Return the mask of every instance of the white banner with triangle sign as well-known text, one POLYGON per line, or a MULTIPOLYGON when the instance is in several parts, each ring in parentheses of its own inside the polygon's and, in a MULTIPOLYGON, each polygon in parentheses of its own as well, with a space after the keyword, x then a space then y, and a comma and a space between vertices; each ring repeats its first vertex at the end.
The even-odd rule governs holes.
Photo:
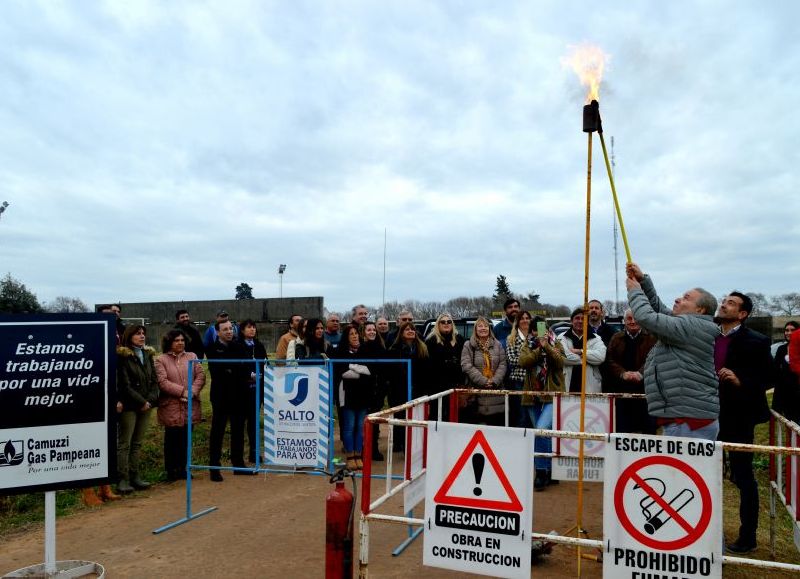
POLYGON ((531 462, 519 458, 533 454, 533 435, 524 429, 518 429, 461 424, 428 422, 428 443, 423 564, 427 565, 497 577, 530 577, 533 473, 531 462))

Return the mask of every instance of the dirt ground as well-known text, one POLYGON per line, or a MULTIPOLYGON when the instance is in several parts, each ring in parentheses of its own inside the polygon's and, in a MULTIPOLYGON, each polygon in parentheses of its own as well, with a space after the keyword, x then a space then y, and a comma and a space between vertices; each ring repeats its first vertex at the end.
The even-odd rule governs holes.
MULTIPOLYGON (((96 561, 105 567, 107 577, 324 577, 325 550, 325 497, 331 488, 327 477, 304 474, 261 474, 257 476, 234 476, 228 472, 222 484, 209 482, 207 472, 199 472, 193 482, 192 507, 194 513, 215 505, 218 510, 157 535, 151 531, 182 518, 186 509, 186 483, 164 484, 96 509, 85 511, 57 520, 57 558, 96 561)), ((371 523, 369 571, 372 577, 451 577, 468 575, 422 566, 422 535, 397 558, 391 551, 404 540, 408 528, 401 524, 371 523)), ((534 495, 534 531, 565 531, 574 525, 576 516, 576 483, 560 483, 534 495)), ((0 549, 0 572, 8 572, 44 561, 44 533, 42 528, 5 538, 0 549)), ((536 564, 531 573, 552 578, 578 576, 575 549, 556 545, 552 553, 536 564)), ((584 526, 592 538, 602 537, 602 485, 588 482, 584 487, 584 526)), ((582 577, 602 577, 602 563, 585 560, 582 564, 582 577)), ((385 514, 402 514, 402 498, 397 498, 378 511, 385 514)), ((384 491, 385 481, 373 479, 373 498, 384 491)), ((355 569, 358 561, 358 523, 356 519, 355 569)))

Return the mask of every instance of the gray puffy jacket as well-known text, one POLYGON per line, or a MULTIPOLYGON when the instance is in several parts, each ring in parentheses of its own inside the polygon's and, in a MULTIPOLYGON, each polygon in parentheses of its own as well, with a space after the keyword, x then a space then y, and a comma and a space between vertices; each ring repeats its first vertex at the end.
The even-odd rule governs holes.
POLYGON ((719 330, 711 315, 689 314, 675 315, 659 300, 650 276, 645 276, 641 283, 641 289, 628 290, 628 298, 634 317, 642 327, 657 337, 658 341, 647 357, 644 372, 644 384, 649 414, 658 418, 678 418, 717 419, 719 415, 718 379, 716 375, 714 363, 714 346, 719 330))

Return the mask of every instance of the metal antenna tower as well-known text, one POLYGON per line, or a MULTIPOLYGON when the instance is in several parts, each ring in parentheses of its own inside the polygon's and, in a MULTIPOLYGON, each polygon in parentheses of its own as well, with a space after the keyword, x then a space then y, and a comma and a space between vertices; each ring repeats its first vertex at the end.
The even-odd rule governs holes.
MULTIPOLYGON (((614 307, 616 308, 620 301, 619 296, 619 273, 618 250, 618 226, 616 213, 612 205, 613 227, 613 244, 614 260, 615 282, 615 302, 614 307)), ((614 136, 611 136, 611 162, 612 174, 616 181, 614 144, 614 136)))

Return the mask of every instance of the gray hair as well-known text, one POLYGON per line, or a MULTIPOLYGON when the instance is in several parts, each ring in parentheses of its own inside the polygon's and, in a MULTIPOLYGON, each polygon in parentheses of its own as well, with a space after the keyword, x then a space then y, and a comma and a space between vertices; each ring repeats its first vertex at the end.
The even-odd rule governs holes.
POLYGON ((694 288, 700 295, 697 301, 697 306, 706 310, 702 313, 709 315, 713 315, 716 311, 718 306, 716 298, 711 293, 704 289, 699 287, 694 288))

